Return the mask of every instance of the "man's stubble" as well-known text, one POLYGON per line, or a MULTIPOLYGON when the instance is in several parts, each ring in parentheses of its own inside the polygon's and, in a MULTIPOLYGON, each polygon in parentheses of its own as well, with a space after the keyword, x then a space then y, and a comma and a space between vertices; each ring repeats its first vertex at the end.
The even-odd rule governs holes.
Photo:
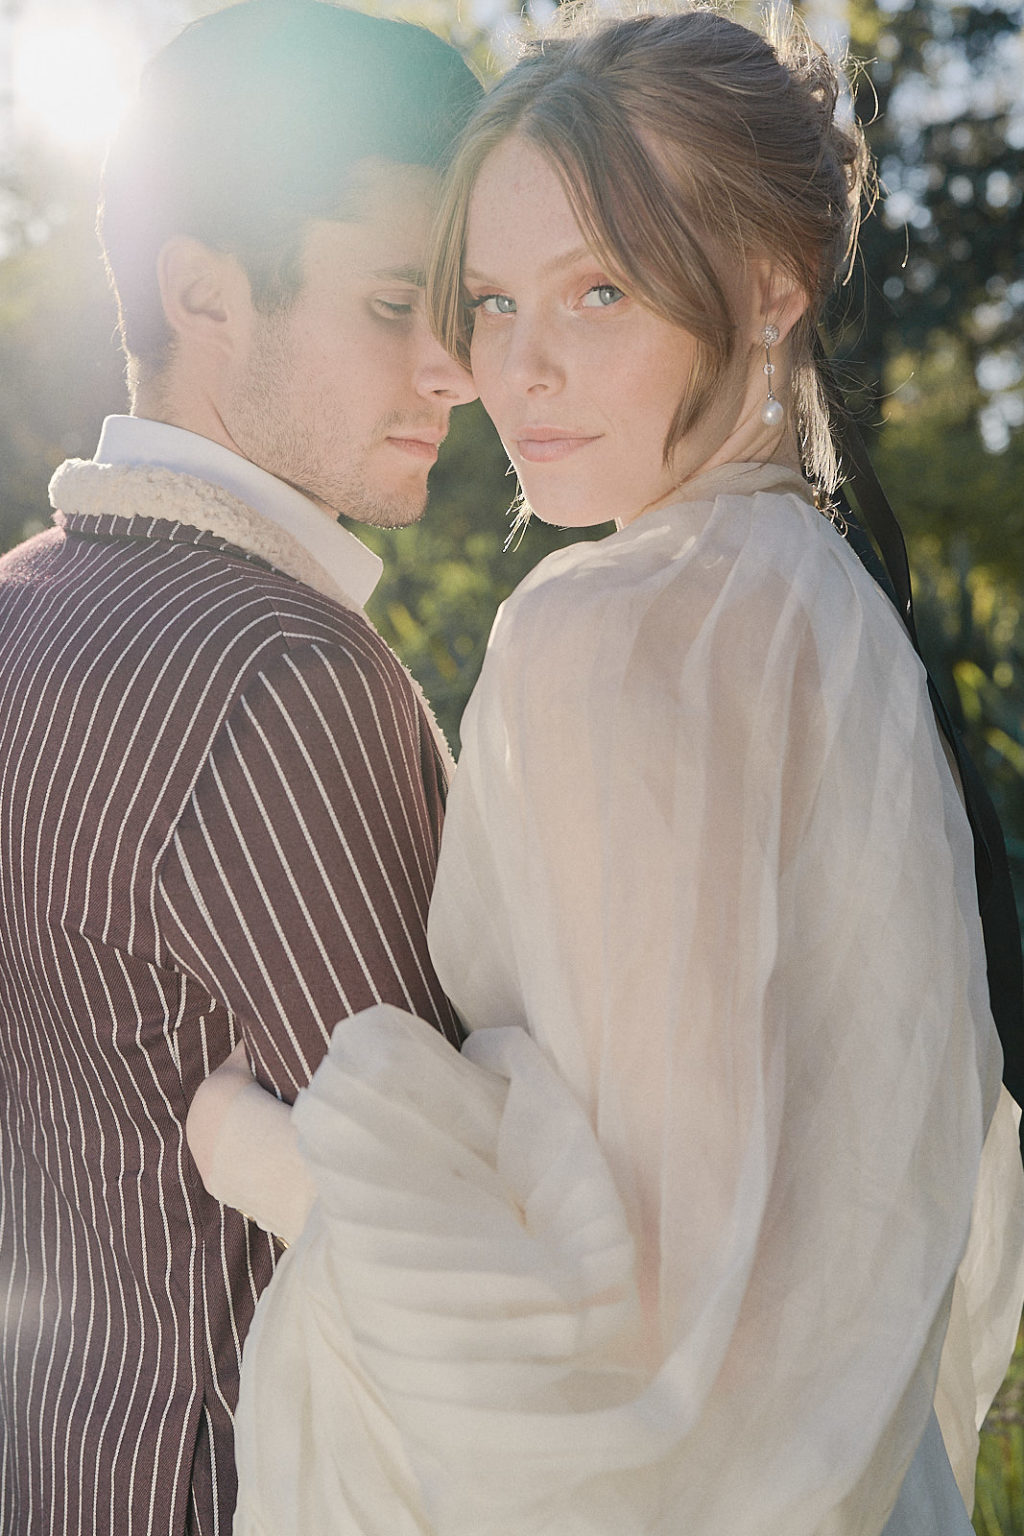
POLYGON ((310 392, 307 380, 301 379, 287 331, 287 310, 260 319, 258 337, 244 377, 233 393, 229 407, 232 417, 225 423, 236 446, 251 462, 300 491, 335 518, 343 517, 382 528, 402 528, 420 520, 428 498, 425 485, 416 485, 408 492, 387 493, 371 485, 367 464, 374 446, 382 443, 392 429, 410 428, 409 416, 392 411, 375 422, 371 442, 359 441, 342 418, 327 389, 310 392), (295 397, 306 398, 307 410, 300 414, 294 407, 295 397))

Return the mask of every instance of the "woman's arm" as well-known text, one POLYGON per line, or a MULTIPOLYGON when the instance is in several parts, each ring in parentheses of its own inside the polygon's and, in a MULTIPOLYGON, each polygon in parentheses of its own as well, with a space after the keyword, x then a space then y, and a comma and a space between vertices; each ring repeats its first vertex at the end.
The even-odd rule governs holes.
POLYGON ((313 1185, 300 1153, 289 1107, 261 1088, 253 1079, 243 1042, 202 1084, 192 1102, 186 1122, 187 1142, 206 1188, 219 1202, 235 1207, 288 1244, 300 1233, 314 1197, 313 1185))

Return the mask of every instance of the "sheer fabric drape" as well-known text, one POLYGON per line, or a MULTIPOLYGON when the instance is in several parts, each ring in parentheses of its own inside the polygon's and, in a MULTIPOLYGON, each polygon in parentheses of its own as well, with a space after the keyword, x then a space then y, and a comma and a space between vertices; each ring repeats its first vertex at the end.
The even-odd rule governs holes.
POLYGON ((385 1008, 343 1023, 296 1117, 320 1198, 261 1308, 247 1351, 239 1424, 240 1532, 558 1536, 879 1536, 928 1422, 951 1305, 954 1313, 938 1406, 967 1498, 977 1413, 1005 1368, 1021 1306, 1021 1181, 1010 1105, 995 1120, 969 1259, 963 1265, 985 1139, 1000 1096, 1000 1053, 987 1005, 969 829, 935 731, 920 666, 884 597, 786 471, 734 465, 602 543, 576 546, 545 561, 502 609, 464 726, 429 929, 435 967, 472 1034, 461 1059, 419 1021, 385 1008))

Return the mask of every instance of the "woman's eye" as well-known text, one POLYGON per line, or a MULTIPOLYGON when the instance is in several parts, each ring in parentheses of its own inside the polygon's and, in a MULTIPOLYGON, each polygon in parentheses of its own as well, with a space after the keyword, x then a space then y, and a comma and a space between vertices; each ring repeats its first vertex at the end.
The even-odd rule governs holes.
POLYGON ((488 294, 469 301, 469 308, 474 311, 479 310, 491 315, 508 315, 516 313, 516 305, 515 300, 505 294, 488 294))
POLYGON ((589 289, 584 295, 582 301, 583 307, 608 307, 616 303, 625 296, 622 290, 611 284, 601 284, 589 289))

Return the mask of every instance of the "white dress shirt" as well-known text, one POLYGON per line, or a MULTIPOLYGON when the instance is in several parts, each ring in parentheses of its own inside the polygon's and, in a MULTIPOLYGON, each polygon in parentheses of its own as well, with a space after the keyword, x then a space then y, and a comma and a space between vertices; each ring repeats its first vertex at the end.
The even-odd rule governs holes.
POLYGON ((240 455, 196 433, 161 422, 138 417, 117 415, 105 419, 94 461, 117 466, 155 466, 186 474, 222 488, 287 532, 333 577, 338 585, 362 608, 376 587, 384 563, 353 534, 333 520, 301 492, 240 455))

